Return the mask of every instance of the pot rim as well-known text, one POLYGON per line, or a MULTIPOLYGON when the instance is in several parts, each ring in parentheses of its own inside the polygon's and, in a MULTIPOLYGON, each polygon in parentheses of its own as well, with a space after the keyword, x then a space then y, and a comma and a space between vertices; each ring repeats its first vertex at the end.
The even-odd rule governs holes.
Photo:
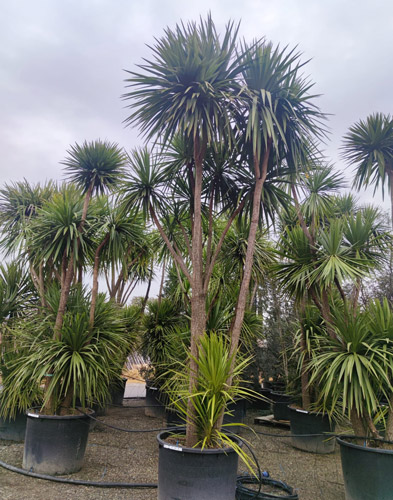
POLYGON ((339 445, 342 446, 350 448, 357 449, 361 451, 375 453, 391 455, 393 455, 393 450, 379 449, 380 448, 369 447, 358 445, 347 441, 345 440, 356 439, 362 439, 355 436, 344 436, 340 437, 336 437, 336 439, 339 445))
POLYGON ((311 411, 310 410, 306 410, 300 407, 297 407, 293 404, 289 404, 288 407, 291 411, 297 412, 302 414, 306 414, 316 416, 324 417, 328 417, 328 415, 327 413, 311 411))
MULTIPOLYGON (((35 407, 33 408, 29 408, 26 412, 26 416, 32 418, 38 419, 57 420, 71 420, 76 419, 89 418, 89 415, 85 415, 86 411, 83 413, 72 415, 47 415, 38 413, 39 408, 41 407, 35 407)), ((94 415, 95 411, 89 408, 85 409, 90 411, 91 415, 94 415)))
MULTIPOLYGON (((205 449, 198 448, 194 448, 172 445, 166 442, 165 439, 167 437, 174 434, 172 431, 164 430, 157 435, 157 439, 159 446, 172 451, 183 452, 194 454, 220 454, 237 453, 234 449, 230 447, 222 448, 203 448, 205 449)), ((242 441, 238 437, 234 435, 228 436, 234 441, 235 441, 238 446, 242 446, 242 441)), ((177 429, 179 434, 185 434, 185 427, 177 429)))

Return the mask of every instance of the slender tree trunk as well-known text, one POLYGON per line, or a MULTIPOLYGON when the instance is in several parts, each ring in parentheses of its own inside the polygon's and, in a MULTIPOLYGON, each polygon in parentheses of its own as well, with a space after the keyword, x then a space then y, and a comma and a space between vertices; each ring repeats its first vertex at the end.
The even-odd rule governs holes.
MULTIPOLYGON (((166 258, 164 255, 162 266, 162 271, 160 285, 158 297, 158 304, 161 304, 162 297, 163 287, 165 276, 166 258)), ((175 264, 176 266, 176 263, 175 264)))
MULTIPOLYGON (((143 313, 146 307, 147 302, 149 298, 150 290, 152 281, 153 269, 153 262, 152 264, 152 268, 150 274, 147 288, 145 296, 142 303, 142 307, 141 309, 142 313, 143 313)), ((162 291, 161 289, 161 291, 160 294, 162 291)), ((160 302, 160 299, 159 300, 160 302)))
POLYGON ((253 286, 253 287, 249 302, 249 307, 251 310, 254 301, 255 299, 256 294, 258 287, 258 282, 256 281, 253 286))
POLYGON ((309 383, 309 376, 307 366, 308 359, 306 334, 302 322, 300 322, 301 334, 301 341, 300 345, 301 351, 303 355, 303 360, 301 370, 301 386, 302 402, 302 406, 306 411, 310 408, 311 401, 309 383))
MULTIPOLYGON (((201 204, 202 188, 203 158, 206 147, 200 147, 199 140, 196 136, 194 140, 195 176, 194 207, 194 220, 192 238, 192 274, 191 321, 191 344, 190 349, 191 355, 198 360, 198 353, 199 341, 205 330, 206 324, 206 297, 203 285, 203 257, 202 234, 202 215, 201 204)), ((191 447, 195 445, 198 439, 196 431, 195 420, 195 411, 191 399, 188 400, 188 416, 186 438, 186 446, 191 447)), ((189 388, 190 394, 193 393, 197 382, 198 372, 197 362, 193 359, 190 359, 190 375, 189 388)))
MULTIPOLYGON (((262 191, 267 173, 268 160, 270 155, 271 143, 269 143, 266 148, 263 158, 260 176, 256 178, 253 200, 252 214, 247 244, 247 250, 243 274, 235 312, 235 319, 231 331, 231 340, 230 355, 232 356, 238 348, 241 330, 247 303, 247 299, 251 277, 255 247, 256 237, 258 229, 262 191)), ((232 383, 232 375, 227 382, 230 386, 232 383)), ((232 366, 236 363, 233 357, 232 366)), ((256 172, 260 169, 255 165, 256 172)), ((254 159, 255 163, 258 161, 254 159)))
POLYGON ((96 250, 94 258, 93 275, 93 282, 91 296, 90 314, 89 321, 89 327, 90 331, 93 329, 97 297, 98 295, 98 289, 99 285, 98 280, 100 259, 100 255, 102 250, 109 240, 110 236, 110 233, 107 233, 104 238, 99 245, 96 250))
POLYGON ((82 285, 83 281, 83 266, 80 264, 79 263, 78 270, 78 278, 77 283, 81 285, 82 285))
POLYGON ((271 289, 272 293, 273 305, 275 313, 275 319, 276 319, 279 336, 281 347, 282 356, 283 362, 283 366, 286 384, 288 384, 289 375, 288 368, 288 357, 286 352, 285 343, 283 332, 281 316, 281 308, 278 300, 276 286, 273 281, 271 289))

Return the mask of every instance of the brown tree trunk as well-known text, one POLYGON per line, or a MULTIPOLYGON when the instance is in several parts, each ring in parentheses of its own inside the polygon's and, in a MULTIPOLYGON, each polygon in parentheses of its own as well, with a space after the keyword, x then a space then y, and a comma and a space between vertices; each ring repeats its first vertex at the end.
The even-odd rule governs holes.
POLYGON ((389 401, 389 409, 387 421, 386 426, 385 436, 386 440, 393 441, 393 395, 391 395, 389 401))
MULTIPOLYGON (((148 301, 151 287, 153 271, 153 262, 152 264, 152 268, 150 274, 147 288, 144 299, 143 298, 141 310, 142 312, 143 313, 146 307, 147 301, 148 301)), ((160 303, 160 298, 159 301, 160 303)))
POLYGON ((362 418, 355 409, 352 409, 350 416, 351 423, 354 431, 355 435, 361 437, 365 437, 367 433, 367 431, 362 418))
POLYGON ((93 282, 91 296, 91 300, 89 322, 89 327, 90 331, 92 330, 94 325, 94 321, 95 311, 99 285, 98 280, 100 257, 101 252, 104 247, 109 240, 110 236, 108 232, 97 248, 95 254, 94 258, 93 277, 93 282))
MULTIPOLYGON (((162 268, 162 272, 159 290, 158 299, 158 304, 160 304, 162 299, 163 286, 164 282, 165 274, 166 261, 166 257, 163 258, 162 268)), ((175 264, 176 266, 176 263, 175 264)))
POLYGON ((302 403, 302 407, 307 411, 310 407, 311 402, 309 384, 309 376, 307 368, 307 363, 308 359, 307 350, 306 333, 305 333, 303 324, 301 324, 301 342, 300 346, 303 356, 303 360, 301 370, 301 385, 302 403))
MULTIPOLYGON (((254 190, 251 221, 250 226, 247 244, 247 249, 246 256, 240 289, 235 310, 235 314, 229 329, 231 338, 230 351, 230 356, 233 356, 231 366, 231 373, 227 380, 227 385, 231 387, 233 378, 232 372, 236 361, 235 356, 238 346, 247 303, 247 299, 251 278, 254 254, 256 238, 258 228, 260 209, 260 205, 263 187, 266 177, 271 146, 271 142, 269 142, 263 157, 262 166, 261 170, 259 166, 259 161, 254 157, 254 167, 256 180, 254 190)), ((219 417, 217 428, 221 429, 223 421, 224 413, 219 417)))
MULTIPOLYGON (((243 274, 235 312, 235 319, 231 331, 231 340, 230 355, 232 356, 238 348, 241 330, 247 303, 247 299, 251 277, 255 247, 256 237, 258 228, 262 190, 266 178, 268 162, 270 154, 271 144, 269 142, 264 153, 260 175, 256 179, 254 191, 251 222, 248 236, 246 257, 245 261, 243 274)), ((228 385, 232 385, 232 375, 228 380, 228 385)), ((255 165, 256 174, 259 170, 259 165, 255 165)), ((258 160, 254 158, 254 162, 259 164, 258 160)), ((236 362, 233 357, 232 366, 236 362)))
MULTIPOLYGON (((199 341, 205 330, 206 324, 206 297, 203 285, 203 257, 202 234, 202 211, 201 207, 203 163, 203 159, 205 147, 200 147, 198 138, 195 138, 194 143, 195 173, 194 208, 194 220, 192 236, 192 279, 191 283, 192 287, 191 308, 191 344, 190 349, 191 355, 198 360, 198 353, 199 341)), ((195 411, 191 399, 188 400, 188 416, 186 438, 186 446, 191 447, 195 445, 198 439, 195 423, 195 411)), ((195 359, 190 359, 190 370, 189 391, 192 395, 196 384, 198 375, 198 367, 195 359)))

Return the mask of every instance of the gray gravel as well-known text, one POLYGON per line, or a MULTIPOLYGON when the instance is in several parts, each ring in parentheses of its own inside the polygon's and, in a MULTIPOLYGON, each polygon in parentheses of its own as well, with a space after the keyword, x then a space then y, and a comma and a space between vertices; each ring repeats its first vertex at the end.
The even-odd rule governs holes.
MULTIPOLYGON (((263 470, 268 470, 271 477, 284 481, 296 489, 301 500, 344 500, 344 495, 339 450, 330 455, 315 455, 294 449, 290 444, 290 439, 279 437, 289 431, 252 424, 256 413, 249 412, 246 422, 257 431, 274 433, 277 437, 255 435, 245 429, 240 432, 251 443, 263 470)), ((124 433, 99 424, 90 434, 83 469, 71 478, 96 481, 137 483, 157 483, 157 450, 156 433, 124 433)), ((101 499, 122 500, 130 499, 139 500, 151 500, 157 498, 157 490, 103 489, 59 484, 20 475, 6 470, 0 467, 0 500, 75 500, 97 500, 101 499)), ((144 416, 143 401, 127 400, 124 408, 110 408, 105 417, 99 417, 102 422, 129 429, 144 429, 161 427, 164 423, 157 419, 144 416)), ((23 451, 23 444, 13 444, 0 440, 0 459, 7 463, 21 467, 23 451)), ((241 464, 239 470, 245 470, 241 464)), ((214 500, 213 492, 210 500, 214 500)))

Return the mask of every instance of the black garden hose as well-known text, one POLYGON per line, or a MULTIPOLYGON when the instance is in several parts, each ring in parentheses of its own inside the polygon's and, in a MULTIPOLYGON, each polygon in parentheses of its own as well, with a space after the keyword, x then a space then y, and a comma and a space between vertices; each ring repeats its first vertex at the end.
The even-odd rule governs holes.
POLYGON ((37 473, 19 468, 6 463, 0 460, 0 466, 12 472, 18 473, 26 476, 33 477, 39 479, 52 481, 56 482, 79 486, 89 486, 103 488, 123 488, 146 489, 153 489, 158 487, 158 485, 153 483, 119 483, 105 482, 91 481, 70 479, 37 473))

